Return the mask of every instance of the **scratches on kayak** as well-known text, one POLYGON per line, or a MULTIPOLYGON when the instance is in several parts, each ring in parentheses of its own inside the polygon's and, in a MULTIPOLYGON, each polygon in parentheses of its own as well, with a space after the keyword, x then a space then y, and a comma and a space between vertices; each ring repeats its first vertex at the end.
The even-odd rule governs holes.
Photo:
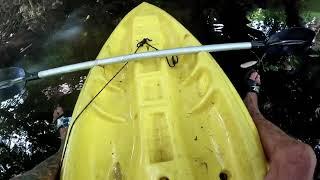
POLYGON ((185 34, 184 36, 184 40, 185 40, 191 36, 190 34, 185 34))
POLYGON ((199 158, 195 158, 194 161, 196 165, 197 166, 207 174, 208 174, 209 170, 208 163, 204 160, 202 158, 198 157, 199 158))
POLYGON ((205 167, 207 173, 208 171, 208 166, 207 162, 204 161, 200 163, 200 167, 201 166, 205 167))
POLYGON ((113 165, 113 179, 116 180, 122 180, 123 178, 121 170, 120 164, 121 163, 117 162, 113 165))
POLYGON ((204 73, 199 73, 197 77, 196 75, 197 83, 197 88, 199 97, 201 97, 205 96, 205 95, 208 91, 210 87, 213 83, 212 79, 211 79, 209 74, 208 72, 206 73, 202 72, 204 73))
MULTIPOLYGON (((118 85, 114 84, 109 83, 111 84, 109 84, 110 91, 118 92, 122 93, 126 93, 125 92, 124 88, 118 85)), ((122 83, 122 81, 119 82, 118 80, 118 83, 122 83)))
POLYGON ((206 147, 210 152, 214 153, 214 152, 210 147, 206 147))
POLYGON ((125 123, 127 122, 127 118, 114 113, 115 112, 109 112, 103 111, 103 107, 95 105, 94 107, 95 107, 97 117, 99 115, 100 117, 104 117, 104 119, 102 120, 114 123, 125 123))

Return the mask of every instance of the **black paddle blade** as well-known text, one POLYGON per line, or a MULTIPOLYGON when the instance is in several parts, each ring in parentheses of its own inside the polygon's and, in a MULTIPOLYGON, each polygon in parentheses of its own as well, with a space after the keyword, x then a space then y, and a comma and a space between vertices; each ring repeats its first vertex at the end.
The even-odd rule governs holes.
POLYGON ((15 96, 24 92, 25 85, 25 81, 24 79, 26 75, 25 71, 21 68, 13 67, 10 68, 0 69, 0 102, 11 98, 15 96))
POLYGON ((267 48, 267 53, 273 55, 273 54, 278 55, 297 54, 301 54, 307 51, 312 44, 312 42, 315 37, 315 32, 307 28, 299 27, 295 27, 297 28, 292 28, 284 30, 278 33, 276 33, 269 37, 266 42, 267 48))

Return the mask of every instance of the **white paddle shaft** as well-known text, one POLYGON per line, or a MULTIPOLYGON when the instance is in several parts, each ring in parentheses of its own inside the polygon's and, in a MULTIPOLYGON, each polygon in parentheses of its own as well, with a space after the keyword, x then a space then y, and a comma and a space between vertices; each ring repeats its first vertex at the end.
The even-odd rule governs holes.
POLYGON ((95 66, 102 65, 106 65, 118 63, 128 62, 136 60, 148 59, 153 58, 171 56, 181 55, 186 54, 190 54, 202 52, 216 52, 236 50, 241 50, 252 49, 253 46, 251 42, 243 42, 239 43, 231 43, 219 44, 199 46, 186 47, 180 48, 170 49, 155 51, 146 52, 133 54, 121 56, 108 58, 89 61, 84 62, 60 67, 42 71, 38 72, 38 77, 43 78, 51 76, 59 75, 72 72, 89 69, 95 66))

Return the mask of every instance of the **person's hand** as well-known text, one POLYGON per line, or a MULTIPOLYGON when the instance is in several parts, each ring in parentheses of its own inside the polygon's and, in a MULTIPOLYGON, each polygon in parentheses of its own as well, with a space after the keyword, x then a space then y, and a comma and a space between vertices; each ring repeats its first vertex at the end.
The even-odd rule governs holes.
POLYGON ((247 72, 251 74, 247 74, 246 77, 246 83, 248 94, 254 93, 259 94, 260 90, 261 80, 260 81, 260 76, 257 71, 253 70, 250 70, 252 71, 247 72))
MULTIPOLYGON (((53 123, 56 123, 57 119, 62 115, 64 114, 64 111, 62 107, 61 106, 57 106, 54 111, 53 114, 53 123)), ((67 132, 68 128, 60 128, 59 131, 60 137, 63 141, 65 139, 67 132)))
POLYGON ((55 122, 64 112, 63 108, 61 106, 57 106, 54 110, 53 115, 53 123, 55 123, 55 122))
POLYGON ((259 85, 261 85, 260 74, 259 76, 258 72, 253 72, 252 74, 251 72, 249 79, 253 80, 254 81, 259 85))
POLYGON ((61 128, 59 129, 60 139, 64 141, 66 137, 68 130, 68 128, 61 128))

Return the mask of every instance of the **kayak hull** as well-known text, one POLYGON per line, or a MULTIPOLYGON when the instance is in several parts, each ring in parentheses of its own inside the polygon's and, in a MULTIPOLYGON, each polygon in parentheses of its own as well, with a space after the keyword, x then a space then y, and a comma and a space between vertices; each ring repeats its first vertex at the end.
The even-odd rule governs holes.
MULTIPOLYGON (((266 161, 256 128, 240 97, 222 70, 209 53, 200 53, 173 57, 178 62, 172 68, 172 57, 149 60, 103 66, 97 66, 91 69, 75 107, 65 146, 60 179, 184 179, 188 180, 199 179, 219 179, 223 178, 244 180, 253 179, 263 179, 266 173, 266 161)), ((108 39, 97 57, 99 59, 137 52, 153 51, 157 49, 164 49, 202 45, 185 28, 172 17, 162 10, 147 3, 142 3, 128 14, 120 23, 108 39), (149 45, 145 44, 138 49, 137 45, 145 38, 150 38, 149 45)))

